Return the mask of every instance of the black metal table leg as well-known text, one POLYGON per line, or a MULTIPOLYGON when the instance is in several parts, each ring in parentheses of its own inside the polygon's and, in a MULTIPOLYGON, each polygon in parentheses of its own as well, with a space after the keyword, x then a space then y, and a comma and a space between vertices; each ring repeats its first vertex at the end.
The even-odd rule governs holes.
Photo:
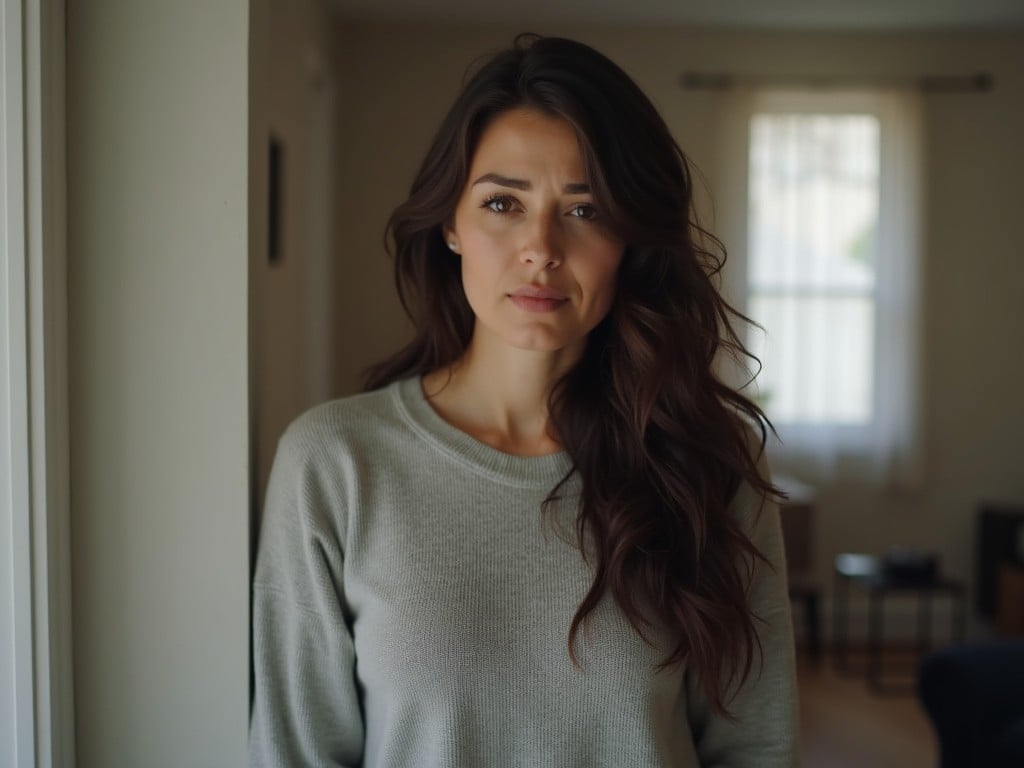
POLYGON ((805 605, 808 639, 808 647, 810 659, 813 665, 817 666, 820 662, 822 649, 821 643, 820 611, 818 594, 816 592, 806 595, 805 605))
POLYGON ((918 632, 917 643, 918 661, 931 649, 932 622, 931 617, 931 593, 927 591, 922 591, 917 594, 918 610, 918 632))
POLYGON ((834 602, 833 611, 833 633, 832 642, 835 666, 838 672, 845 674, 850 674, 847 655, 847 641, 846 632, 847 628, 848 592, 848 583, 846 578, 837 572, 835 578, 834 602))
POLYGON ((874 589, 870 591, 868 653, 866 678, 873 689, 879 690, 882 686, 882 641, 884 630, 884 591, 874 589))

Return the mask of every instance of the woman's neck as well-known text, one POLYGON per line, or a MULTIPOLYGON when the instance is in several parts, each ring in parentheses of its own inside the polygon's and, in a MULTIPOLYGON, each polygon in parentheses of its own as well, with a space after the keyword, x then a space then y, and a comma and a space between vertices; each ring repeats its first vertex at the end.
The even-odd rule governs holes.
POLYGON ((544 352, 518 349, 502 344, 482 344, 475 338, 458 362, 423 376, 424 394, 437 413, 454 426, 478 440, 503 452, 518 455, 545 455, 562 450, 550 422, 547 403, 552 387, 574 362, 568 352, 544 352))

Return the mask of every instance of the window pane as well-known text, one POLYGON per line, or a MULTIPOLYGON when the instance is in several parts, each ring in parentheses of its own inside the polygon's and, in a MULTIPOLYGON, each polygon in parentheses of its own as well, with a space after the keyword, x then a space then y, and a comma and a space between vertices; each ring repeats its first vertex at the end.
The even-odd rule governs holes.
POLYGON ((763 369, 757 379, 760 398, 770 418, 779 423, 809 423, 866 424, 871 420, 872 406, 874 307, 870 297, 839 298, 767 295, 750 295, 750 314, 766 328, 766 333, 754 333, 751 339, 751 349, 762 361, 763 369))
POLYGON ((752 117, 749 178, 749 280, 752 289, 782 286, 871 290, 875 277, 875 236, 878 215, 879 123, 874 115, 759 114, 752 117))

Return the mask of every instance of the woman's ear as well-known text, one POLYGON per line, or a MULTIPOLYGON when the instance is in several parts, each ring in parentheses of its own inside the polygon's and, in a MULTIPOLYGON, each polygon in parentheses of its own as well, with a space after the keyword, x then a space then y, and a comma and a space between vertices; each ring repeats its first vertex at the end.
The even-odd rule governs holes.
POLYGON ((455 234, 454 229, 449 226, 443 226, 442 232, 445 242, 450 250, 456 254, 460 254, 460 249, 458 239, 455 234))

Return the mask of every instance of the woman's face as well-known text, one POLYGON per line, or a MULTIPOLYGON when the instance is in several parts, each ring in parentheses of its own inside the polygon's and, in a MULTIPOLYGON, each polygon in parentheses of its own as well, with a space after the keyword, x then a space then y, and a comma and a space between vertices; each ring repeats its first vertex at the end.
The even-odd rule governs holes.
POLYGON ((614 297, 617 272, 625 244, 611 232, 589 189, 585 166, 574 131, 566 121, 524 108, 501 113, 484 131, 472 161, 467 184, 457 204, 451 227, 444 230, 447 243, 461 256, 463 287, 476 317, 475 344, 486 334, 521 350, 582 352, 587 334, 607 315, 614 297))

